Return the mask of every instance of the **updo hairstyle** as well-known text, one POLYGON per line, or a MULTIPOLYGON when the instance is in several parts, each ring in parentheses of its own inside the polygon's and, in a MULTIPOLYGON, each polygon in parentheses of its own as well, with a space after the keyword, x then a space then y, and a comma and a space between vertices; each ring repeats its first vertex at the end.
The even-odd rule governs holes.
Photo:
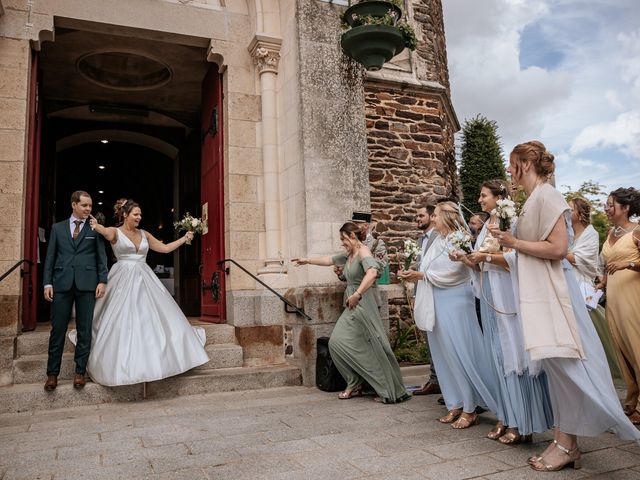
POLYGON ((120 226, 124 223, 124 219, 125 215, 129 215, 135 207, 141 208, 138 203, 131 199, 122 198, 117 200, 113 207, 114 211, 114 217, 116 220, 116 225, 120 226))
POLYGON ((569 202, 572 203, 577 214, 579 222, 585 227, 590 224, 590 220, 591 206, 588 201, 581 197, 575 197, 569 200, 569 202))
POLYGON ((503 199, 507 199, 509 196, 509 191, 506 184, 503 180, 497 179, 489 180, 484 182, 481 186, 481 188, 485 188, 489 190, 494 197, 500 197, 503 199))
POLYGON ((628 217, 631 217, 640 215, 640 191, 632 187, 626 188, 621 187, 611 192, 609 196, 617 203, 624 206, 629 206, 628 217))
POLYGON ((339 230, 341 236, 349 237, 353 233, 357 239, 362 242, 366 240, 367 232, 363 228, 352 222, 346 222, 339 230))
POLYGON ((554 157, 551 153, 547 151, 545 145, 538 141, 530 141, 516 146, 510 154, 517 161, 516 170, 517 176, 520 176, 521 170, 521 165, 528 161, 530 161, 536 173, 540 176, 547 178, 551 177, 555 170, 554 157))

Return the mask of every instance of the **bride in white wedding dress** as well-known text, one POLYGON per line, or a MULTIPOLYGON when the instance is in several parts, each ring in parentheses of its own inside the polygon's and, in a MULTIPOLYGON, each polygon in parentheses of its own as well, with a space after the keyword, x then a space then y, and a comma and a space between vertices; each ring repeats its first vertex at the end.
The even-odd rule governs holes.
POLYGON ((94 312, 92 343, 87 369, 93 381, 106 386, 126 385, 157 380, 179 374, 209 361, 205 348, 205 329, 192 327, 177 304, 146 262, 146 256, 149 249, 162 253, 169 253, 193 238, 193 232, 188 232, 181 238, 166 245, 149 233, 138 228, 141 218, 141 210, 138 204, 131 200, 121 199, 113 206, 120 224, 119 228, 102 226, 91 216, 90 227, 105 237, 111 244, 117 260, 109 273, 105 296, 97 301, 94 312))

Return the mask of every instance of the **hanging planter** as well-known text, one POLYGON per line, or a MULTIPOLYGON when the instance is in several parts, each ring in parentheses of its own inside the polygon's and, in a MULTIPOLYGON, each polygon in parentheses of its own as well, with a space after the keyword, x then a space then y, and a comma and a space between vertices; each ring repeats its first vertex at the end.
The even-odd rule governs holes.
POLYGON ((342 16, 343 27, 349 29, 341 36, 341 45, 344 53, 363 65, 367 70, 374 71, 381 69, 383 64, 407 48, 414 50, 418 43, 412 27, 405 22, 401 21, 402 11, 399 5, 394 2, 375 0, 366 0, 349 7, 342 16))

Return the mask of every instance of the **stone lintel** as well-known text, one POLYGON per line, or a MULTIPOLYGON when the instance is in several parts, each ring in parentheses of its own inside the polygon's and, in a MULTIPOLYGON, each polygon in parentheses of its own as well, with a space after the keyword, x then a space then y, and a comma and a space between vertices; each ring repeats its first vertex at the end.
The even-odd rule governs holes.
POLYGON ((411 74, 402 74, 396 72, 391 76, 382 71, 378 72, 366 72, 366 87, 371 87, 383 90, 389 90, 417 94, 431 94, 438 97, 442 102, 448 117, 454 128, 454 132, 460 131, 461 127, 446 87, 437 82, 431 81, 420 80, 411 74))

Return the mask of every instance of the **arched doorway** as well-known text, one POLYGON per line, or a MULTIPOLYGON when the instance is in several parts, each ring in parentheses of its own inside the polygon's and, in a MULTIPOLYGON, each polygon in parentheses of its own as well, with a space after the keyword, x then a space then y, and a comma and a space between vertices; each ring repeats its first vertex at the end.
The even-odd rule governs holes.
MULTIPOLYGON (((113 204, 120 197, 135 198, 143 207, 143 227, 167 243, 174 238, 173 222, 188 211, 194 215, 202 215, 201 168, 205 145, 201 124, 203 99, 209 89, 221 96, 219 81, 210 87, 204 82, 206 74, 218 68, 206 62, 208 39, 188 39, 188 44, 167 42, 159 46, 153 32, 134 31, 112 25, 105 28, 74 22, 77 27, 56 29, 56 42, 44 43, 40 56, 40 74, 39 107, 42 134, 39 138, 39 201, 33 208, 32 230, 39 231, 37 249, 42 260, 46 252, 46 239, 53 223, 68 217, 70 211, 69 196, 76 189, 88 190, 93 196, 94 212, 102 212, 110 224, 113 204)), ((192 246, 164 256, 149 254, 148 261, 170 292, 188 316, 201 316, 202 269, 201 239, 197 239, 192 246)), ((31 286, 35 289, 38 306, 35 315, 24 314, 24 329, 34 328, 36 321, 48 320, 48 306, 41 299, 41 265, 31 286)), ((223 211, 223 200, 208 204, 209 217, 221 223, 210 226, 210 231, 223 232, 222 215, 212 216, 211 209, 223 211)), ((223 321, 225 308, 221 308, 204 320, 223 321)), ((222 175, 220 171, 215 179, 221 190, 222 175)), ((216 251, 222 256, 223 246, 216 244, 216 251)), ((207 262, 215 264, 218 258, 212 256, 207 262)), ((216 149, 223 144, 218 137, 216 149)))

